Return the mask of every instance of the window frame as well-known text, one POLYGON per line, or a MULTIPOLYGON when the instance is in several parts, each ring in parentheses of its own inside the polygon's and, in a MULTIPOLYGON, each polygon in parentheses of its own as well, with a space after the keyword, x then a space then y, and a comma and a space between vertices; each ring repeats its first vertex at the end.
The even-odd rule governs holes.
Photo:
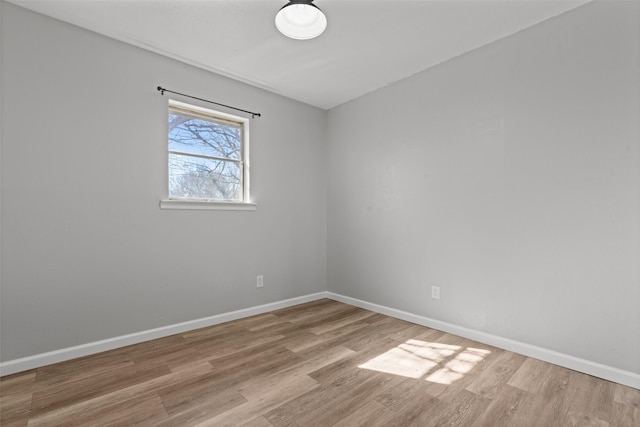
POLYGON ((167 108, 167 115, 172 115, 172 111, 199 119, 207 120, 215 122, 227 122, 239 126, 241 131, 240 148, 240 160, 224 158, 219 158, 215 156, 205 156, 183 152, 177 152, 169 148, 169 132, 167 127, 165 133, 166 137, 165 156, 166 177, 165 184, 165 198, 160 201, 160 208, 164 209, 201 210, 256 210, 257 205, 251 202, 250 193, 250 152, 249 148, 250 134, 250 118, 241 117, 169 98, 167 108), (242 196, 241 200, 169 197, 169 156, 173 153, 185 156, 216 159, 226 161, 236 162, 241 172, 241 188, 242 196))

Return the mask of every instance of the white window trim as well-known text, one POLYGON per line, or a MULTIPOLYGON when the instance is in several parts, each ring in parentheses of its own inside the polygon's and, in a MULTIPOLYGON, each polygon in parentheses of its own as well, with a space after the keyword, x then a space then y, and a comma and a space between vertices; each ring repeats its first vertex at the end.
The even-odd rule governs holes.
POLYGON ((179 199, 164 199, 160 201, 160 208, 163 209, 190 210, 224 210, 228 211, 232 210, 239 211, 255 211, 257 208, 257 204, 248 202, 230 202, 201 200, 179 199))
MULTIPOLYGON (((171 99, 168 99, 168 107, 172 106, 198 112, 206 116, 212 116, 236 122, 242 123, 243 129, 243 139, 242 143, 243 155, 242 163, 243 179, 243 195, 244 201, 233 201, 192 199, 170 198, 166 197, 159 202, 160 209, 188 210, 214 210, 237 211, 253 211, 257 210, 257 204, 250 201, 250 182, 249 171, 250 167, 249 162, 250 157, 249 146, 250 121, 249 119, 208 109, 194 105, 185 103, 171 99)), ((168 195, 168 188, 166 188, 167 193, 168 195)))

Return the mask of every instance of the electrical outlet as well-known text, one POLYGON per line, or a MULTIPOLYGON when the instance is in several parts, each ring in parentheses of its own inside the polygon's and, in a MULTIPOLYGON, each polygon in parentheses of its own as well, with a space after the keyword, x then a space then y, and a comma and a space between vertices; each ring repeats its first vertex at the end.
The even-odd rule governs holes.
POLYGON ((264 284, 263 275, 258 275, 257 278, 256 287, 258 288, 262 288, 264 284))
POLYGON ((432 291, 431 295, 433 299, 440 299, 440 287, 438 286, 432 286, 432 291))

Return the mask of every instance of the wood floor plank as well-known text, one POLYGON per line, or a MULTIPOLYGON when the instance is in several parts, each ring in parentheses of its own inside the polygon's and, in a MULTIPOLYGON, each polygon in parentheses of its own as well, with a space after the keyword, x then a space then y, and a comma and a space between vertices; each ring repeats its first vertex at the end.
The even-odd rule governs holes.
MULTIPOLYGON (((272 348, 274 349, 256 355, 240 365, 235 365, 228 376, 232 381, 225 381, 226 384, 238 384, 247 380, 247 379, 268 376, 278 371, 295 365, 299 363, 303 360, 299 355, 285 348, 272 348)), ((214 360, 212 363, 215 369, 220 369, 219 360, 214 360)))
POLYGON ((493 398, 487 408, 471 425, 471 427, 491 427, 497 425, 501 425, 505 426, 512 425, 517 425, 515 422, 515 414, 518 408, 529 396, 527 392, 518 388, 508 385, 500 388, 499 393, 493 398))
MULTIPOLYGON (((395 333, 405 331, 414 327, 415 327, 419 330, 423 330, 425 328, 423 327, 407 321, 386 316, 382 316, 377 318, 377 320, 373 322, 369 322, 374 329, 372 330, 378 331, 388 336, 393 337, 392 335, 395 333)), ((404 339, 414 338, 414 333, 410 331, 410 336, 404 339)), ((401 337, 397 339, 403 339, 401 337)))
POLYGON ((265 334, 261 332, 251 332, 247 331, 246 333, 238 334, 231 338, 220 340, 214 340, 192 344, 192 347, 198 351, 202 356, 211 359, 228 356, 237 352, 252 348, 256 348, 283 339, 284 335, 265 334))
POLYGON ((156 396, 144 396, 142 397, 134 397, 111 406, 99 408, 94 407, 90 411, 85 408, 70 412, 62 418, 56 415, 48 414, 44 414, 31 418, 28 425, 30 427, 39 427, 43 426, 52 427, 60 427, 83 426, 93 425, 98 426, 123 426, 140 424, 151 425, 155 425, 169 417, 165 411, 160 397, 156 396))
POLYGON ((621 404, 630 406, 635 408, 640 409, 640 393, 638 393, 638 389, 633 388, 619 384, 615 384, 614 401, 621 404))
POLYGON ((360 368, 359 366, 389 349, 394 348, 399 342, 388 338, 379 342, 380 346, 372 344, 367 348, 339 360, 310 373, 309 375, 321 383, 326 384, 334 384, 348 381, 352 378, 360 376, 369 377, 376 373, 376 371, 360 368))
POLYGON ((16 393, 20 394, 33 391, 32 387, 36 379, 36 369, 5 376, 0 378, 0 397, 16 393))
MULTIPOLYGON (((108 412, 115 407, 120 407, 127 402, 136 399, 145 400, 155 398, 158 391, 165 387, 180 384, 190 378, 201 378, 203 374, 202 366, 194 366, 187 370, 182 370, 176 373, 172 372, 168 374, 145 381, 140 381, 130 386, 116 389, 108 393, 91 398, 82 397, 63 405, 53 405, 43 408, 32 405, 30 413, 32 419, 46 420, 46 423, 53 424, 75 418, 76 414, 108 412)), ((163 413, 166 413, 166 406, 163 404, 163 413)), ((207 362, 206 367, 211 367, 207 362)))
POLYGON ((298 396, 291 400, 272 409, 264 415, 274 426, 293 426, 298 425, 296 421, 301 417, 325 404, 325 402, 334 400, 345 393, 363 383, 368 379, 375 375, 375 373, 358 370, 351 370, 349 376, 344 376, 338 381, 331 383, 321 384, 309 391, 298 396))
POLYGON ((362 406, 341 419, 332 426, 335 427, 371 427, 388 425, 396 415, 396 413, 387 407, 374 400, 370 400, 362 406))
POLYGON ((373 315, 374 314, 370 311, 362 309, 350 314, 331 321, 326 321, 319 325, 310 329, 311 332, 319 335, 344 326, 363 320, 373 315))
MULTIPOLYGON (((432 406, 441 401, 428 393, 428 389, 431 385, 430 383, 412 378, 405 378, 405 379, 391 386, 385 387, 375 398, 375 400, 398 413, 415 412, 414 410, 407 410, 413 406, 432 406)), ((406 416, 405 421, 409 421, 412 417, 406 416)))
POLYGON ((424 333, 425 327, 407 322, 403 322, 404 324, 397 325, 397 327, 384 331, 384 334, 390 338, 399 341, 404 342, 408 340, 414 340, 419 334, 424 333))
POLYGON ((50 380, 54 382, 72 381, 74 379, 80 379, 88 377, 112 368, 119 369, 119 368, 133 365, 130 356, 117 350, 106 352, 98 355, 88 356, 47 366, 37 369, 37 381, 40 382, 50 380))
POLYGON ((28 415, 18 418, 11 418, 4 421, 0 424, 4 427, 28 427, 28 423, 29 419, 28 415))
POLYGON ((572 371, 570 375, 569 385, 568 386, 572 391, 568 398, 567 407, 569 413, 576 417, 586 420, 598 419, 608 422, 613 419, 613 407, 615 391, 614 383, 603 381, 591 376, 572 371))
POLYGON ((319 385, 311 390, 298 396, 265 412, 264 416, 272 425, 281 427, 284 426, 297 426, 296 420, 308 412, 317 408, 323 404, 323 402, 333 399, 341 394, 346 386, 327 386, 319 385))
POLYGON ((614 416, 612 421, 610 424, 617 427, 632 426, 640 426, 640 408, 622 404, 617 402, 615 402, 613 406, 614 416))
POLYGON ((16 423, 20 422, 26 419, 28 420, 30 410, 32 401, 32 393, 24 393, 20 394, 16 393, 0 397, 0 425, 8 424, 10 421, 16 423))
POLYGON ((108 394, 111 392, 127 388, 133 385, 144 383, 151 380, 156 379, 171 373, 169 367, 154 367, 150 368, 140 367, 128 367, 115 372, 108 372, 79 380, 55 385, 48 389, 39 391, 34 394, 32 402, 32 412, 36 414, 67 406, 75 403, 108 394))
POLYGON ((187 347, 184 344, 178 347, 167 348, 152 354, 138 355, 133 355, 131 358, 132 363, 140 365, 143 364, 147 366, 166 366, 171 369, 173 369, 201 363, 207 359, 199 353, 195 348, 187 347))
POLYGON ((551 373, 551 365, 545 362, 531 358, 527 358, 507 382, 507 384, 525 391, 534 393, 543 388, 545 383, 549 380, 551 373))
POLYGON ((158 427, 182 427, 198 425, 247 402, 247 400, 238 392, 234 390, 225 390, 218 392, 214 391, 205 395, 183 395, 183 400, 176 404, 177 400, 174 394, 172 397, 173 401, 167 402, 163 397, 163 404, 169 415, 167 419, 157 424, 158 427))
MULTIPOLYGON (((219 377, 213 371, 208 374, 204 375, 196 376, 166 384, 157 390, 157 394, 161 396, 166 411, 172 417, 182 414, 188 413, 190 414, 182 417, 192 419, 192 410, 214 404, 218 407, 231 408, 247 401, 237 390, 221 388, 219 377)), ((212 413, 207 408, 206 413, 212 413)), ((219 414, 216 411, 214 415, 219 414)))
POLYGON ((270 427, 273 425, 263 417, 257 417, 250 421, 241 425, 241 427, 270 427))
POLYGON ((496 396, 525 361, 527 357, 520 355, 505 351, 488 366, 483 369, 483 375, 477 377, 466 389, 471 392, 484 397, 492 399, 496 396))
POLYGON ((256 331, 268 327, 285 323, 291 323, 286 320, 272 313, 265 313, 234 321, 235 325, 241 327, 248 329, 250 331, 256 331))
POLYGON ((576 413, 570 411, 561 422, 562 425, 576 427, 609 427, 610 423, 594 416, 583 413, 576 413))
POLYGON ((399 382, 401 378, 386 374, 378 373, 357 386, 352 388, 329 401, 325 401, 323 405, 305 414, 295 421, 300 425, 319 425, 330 426, 336 424, 356 411, 370 400, 372 400, 383 390, 385 386, 399 382))
POLYGON ((275 370, 292 365, 300 361, 300 357, 284 348, 276 348, 264 354, 252 352, 243 356, 239 356, 223 361, 217 360, 211 373, 197 377, 162 388, 158 392, 162 397, 165 407, 170 415, 183 411, 188 407, 208 403, 211 399, 215 399, 215 395, 225 390, 237 390, 239 384, 257 376, 267 376, 275 370))
POLYGON ((427 382, 410 378, 405 379, 405 380, 385 389, 375 397, 375 400, 393 410, 394 414, 388 425, 406 426, 415 425, 419 425, 421 419, 426 416, 437 416, 437 408, 439 408, 442 402, 438 399, 430 395, 427 391, 430 386, 427 382))
POLYGON ((415 419, 414 425, 434 427, 447 426, 469 426, 486 411, 490 403, 490 399, 481 396, 463 389, 453 402, 440 401, 436 407, 431 408, 427 407, 420 416, 415 419))
POLYGON ((318 320, 331 317, 341 313, 352 312, 354 307, 346 304, 340 303, 326 299, 316 301, 302 304, 292 307, 277 310, 272 312, 275 315, 290 322, 306 324, 309 326, 317 324, 318 320))
POLYGON ((280 382, 286 379, 302 375, 307 375, 351 355, 355 354, 352 350, 342 347, 333 347, 327 351, 306 359, 292 366, 283 368, 268 376, 255 376, 244 382, 236 388, 249 399, 256 398, 260 395, 279 386, 280 382))
POLYGON ((236 426, 247 423, 294 398, 309 391, 318 386, 317 382, 307 376, 299 376, 294 378, 283 381, 277 389, 273 390, 257 399, 250 400, 200 424, 200 426, 236 426))
POLYGON ((250 365, 258 362, 263 363, 268 362, 268 357, 279 354, 285 354, 301 359, 301 357, 284 346, 274 344, 273 340, 260 346, 248 346, 229 354, 223 356, 217 355, 212 357, 210 354, 206 359, 218 370, 230 370, 236 367, 241 367, 244 369, 250 368, 250 365))
POLYGON ((556 426, 562 420, 566 418, 568 401, 571 391, 569 387, 569 379, 572 371, 554 365, 550 365, 550 372, 549 379, 544 383, 540 389, 532 390, 525 396, 515 409, 512 417, 514 426, 556 426))
POLYGON ((372 324, 385 319, 389 318, 390 317, 380 313, 373 313, 373 315, 365 319, 364 321, 368 323, 372 324))
POLYGON ((304 414, 317 409, 328 401, 332 401, 344 395, 377 375, 375 371, 357 368, 362 361, 379 351, 379 349, 370 348, 368 353, 361 354, 355 353, 351 354, 310 373, 311 377, 318 381, 320 386, 307 393, 292 400, 269 412, 265 417, 275 426, 297 425, 296 420, 304 414))
POLYGON ((244 332, 246 329, 234 321, 232 321, 201 328, 186 332, 180 335, 183 339, 192 343, 204 340, 211 340, 217 338, 219 339, 236 335, 244 332))
POLYGON ((354 322, 319 335, 317 334, 310 333, 302 339, 292 342, 286 344, 287 348, 295 352, 317 353, 323 346, 327 348, 333 345, 341 345, 343 341, 340 340, 344 337, 369 326, 366 322, 354 322))
POLYGON ((640 394, 639 390, 619 384, 615 384, 614 401, 613 411, 614 415, 610 425, 614 426, 640 426, 640 394))
POLYGON ((298 328, 306 330, 317 335, 324 334, 351 324, 354 323, 366 323, 367 316, 363 314, 363 310, 355 307, 346 309, 336 312, 328 313, 324 315, 317 313, 313 316, 307 318, 303 318, 295 321, 290 322, 298 328))
MULTIPOLYGON (((423 379, 431 384, 427 391, 432 395, 444 401, 451 401, 456 399, 459 394, 480 377, 484 377, 484 369, 490 366, 503 352, 460 337, 445 334, 436 341, 431 343, 431 346, 440 351, 446 350, 442 353, 445 357, 438 363, 440 364, 423 379), (458 355, 463 353, 468 349, 472 349, 475 359, 470 371, 466 365, 464 372, 459 372, 458 363, 452 363, 458 355), (452 349, 450 353, 445 352, 450 348, 452 349)), ((486 381, 490 381, 490 375, 486 381)))
POLYGON ((334 301, 325 299, 179 334, 0 378, 0 423, 3 427, 48 426, 235 426, 263 427, 276 426, 446 426, 537 427, 591 426, 640 427, 640 391, 460 337, 334 301))

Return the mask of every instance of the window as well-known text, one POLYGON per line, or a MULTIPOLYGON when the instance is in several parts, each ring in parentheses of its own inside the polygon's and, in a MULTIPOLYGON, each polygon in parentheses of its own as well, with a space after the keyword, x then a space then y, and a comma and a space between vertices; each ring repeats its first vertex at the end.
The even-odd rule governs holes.
POLYGON ((223 203, 228 207, 235 204, 249 204, 249 174, 248 151, 249 120, 172 100, 170 100, 168 119, 168 192, 169 200, 161 202, 161 207, 194 208, 223 203))

